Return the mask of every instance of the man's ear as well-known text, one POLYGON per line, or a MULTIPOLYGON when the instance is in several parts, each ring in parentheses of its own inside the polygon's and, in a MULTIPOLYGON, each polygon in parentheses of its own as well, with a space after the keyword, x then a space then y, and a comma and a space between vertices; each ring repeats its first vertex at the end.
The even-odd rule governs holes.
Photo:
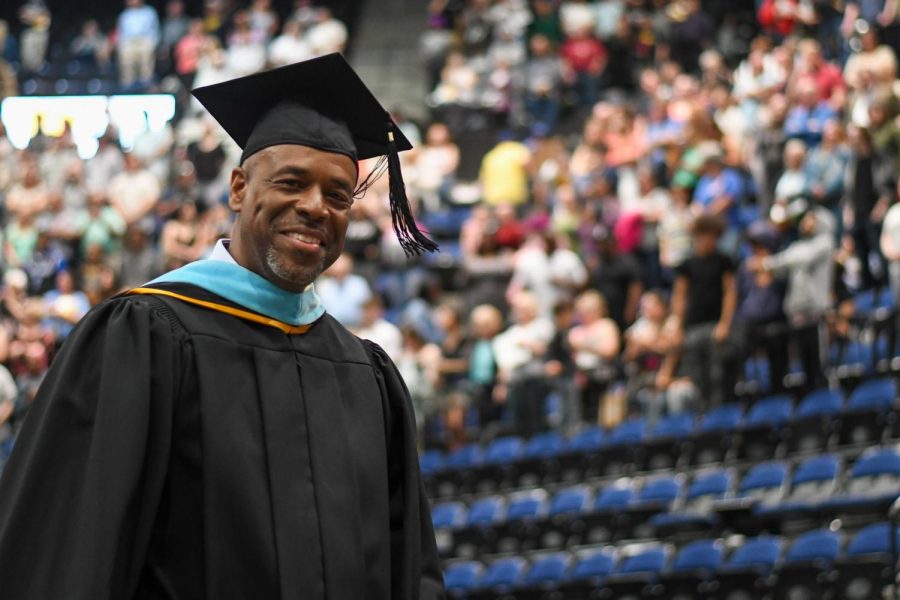
POLYGON ((230 184, 230 190, 228 202, 230 208, 237 213, 241 212, 245 195, 247 190, 248 182, 248 176, 246 171, 241 167, 234 167, 231 173, 230 184))

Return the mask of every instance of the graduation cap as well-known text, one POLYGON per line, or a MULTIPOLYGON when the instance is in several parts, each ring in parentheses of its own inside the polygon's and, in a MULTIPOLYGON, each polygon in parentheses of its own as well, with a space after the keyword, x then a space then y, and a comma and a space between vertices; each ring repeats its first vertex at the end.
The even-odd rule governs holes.
POLYGON ((393 228, 407 255, 436 250, 438 246, 418 229, 407 199, 398 154, 413 147, 349 64, 340 54, 334 53, 279 68, 195 89, 191 92, 242 149, 241 164, 251 155, 272 145, 295 144, 346 155, 355 161, 376 157, 382 157, 357 189, 356 197, 361 196, 370 185, 387 170, 389 180, 389 196, 393 228))

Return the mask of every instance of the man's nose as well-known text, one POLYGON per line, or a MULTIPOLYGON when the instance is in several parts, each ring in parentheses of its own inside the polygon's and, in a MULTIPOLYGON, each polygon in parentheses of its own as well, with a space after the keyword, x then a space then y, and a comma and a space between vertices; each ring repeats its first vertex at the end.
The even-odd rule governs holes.
POLYGON ((305 190, 294 202, 294 210, 299 214, 305 215, 311 219, 320 220, 324 219, 327 213, 327 208, 324 195, 320 186, 314 185, 305 190))

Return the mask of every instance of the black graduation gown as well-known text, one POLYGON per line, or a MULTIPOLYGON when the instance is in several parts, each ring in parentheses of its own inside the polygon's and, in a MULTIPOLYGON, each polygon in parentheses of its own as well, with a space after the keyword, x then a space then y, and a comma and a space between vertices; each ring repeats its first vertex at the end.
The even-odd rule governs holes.
MULTIPOLYGON (((112 299, 90 312, 64 344, 34 402, 0 484, 0 596, 3 600, 242 599, 412 600, 444 597, 428 506, 419 474, 409 393, 392 363, 378 346, 359 340, 326 314, 301 335, 289 335, 277 329, 169 297, 130 294, 112 299)), ((158 285, 162 288, 231 308, 236 306, 200 288, 183 284, 158 285)))

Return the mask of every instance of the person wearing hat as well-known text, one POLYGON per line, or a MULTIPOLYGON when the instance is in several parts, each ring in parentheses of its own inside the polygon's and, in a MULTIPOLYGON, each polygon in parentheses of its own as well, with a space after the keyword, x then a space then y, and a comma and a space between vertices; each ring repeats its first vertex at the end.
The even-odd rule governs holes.
POLYGON ((59 353, 40 388, 0 483, 0 586, 4 600, 70 599, 435 599, 444 597, 429 509, 418 467, 413 411, 405 385, 387 355, 376 345, 356 338, 325 312, 313 282, 341 253, 351 204, 372 178, 358 184, 357 160, 382 155, 390 178, 392 215, 404 249, 413 252, 435 248, 416 228, 404 195, 397 153, 411 146, 348 64, 335 54, 195 90, 196 96, 243 149, 240 165, 232 171, 229 204, 236 214, 230 242, 219 242, 209 259, 197 261, 101 304, 82 320, 59 353))

